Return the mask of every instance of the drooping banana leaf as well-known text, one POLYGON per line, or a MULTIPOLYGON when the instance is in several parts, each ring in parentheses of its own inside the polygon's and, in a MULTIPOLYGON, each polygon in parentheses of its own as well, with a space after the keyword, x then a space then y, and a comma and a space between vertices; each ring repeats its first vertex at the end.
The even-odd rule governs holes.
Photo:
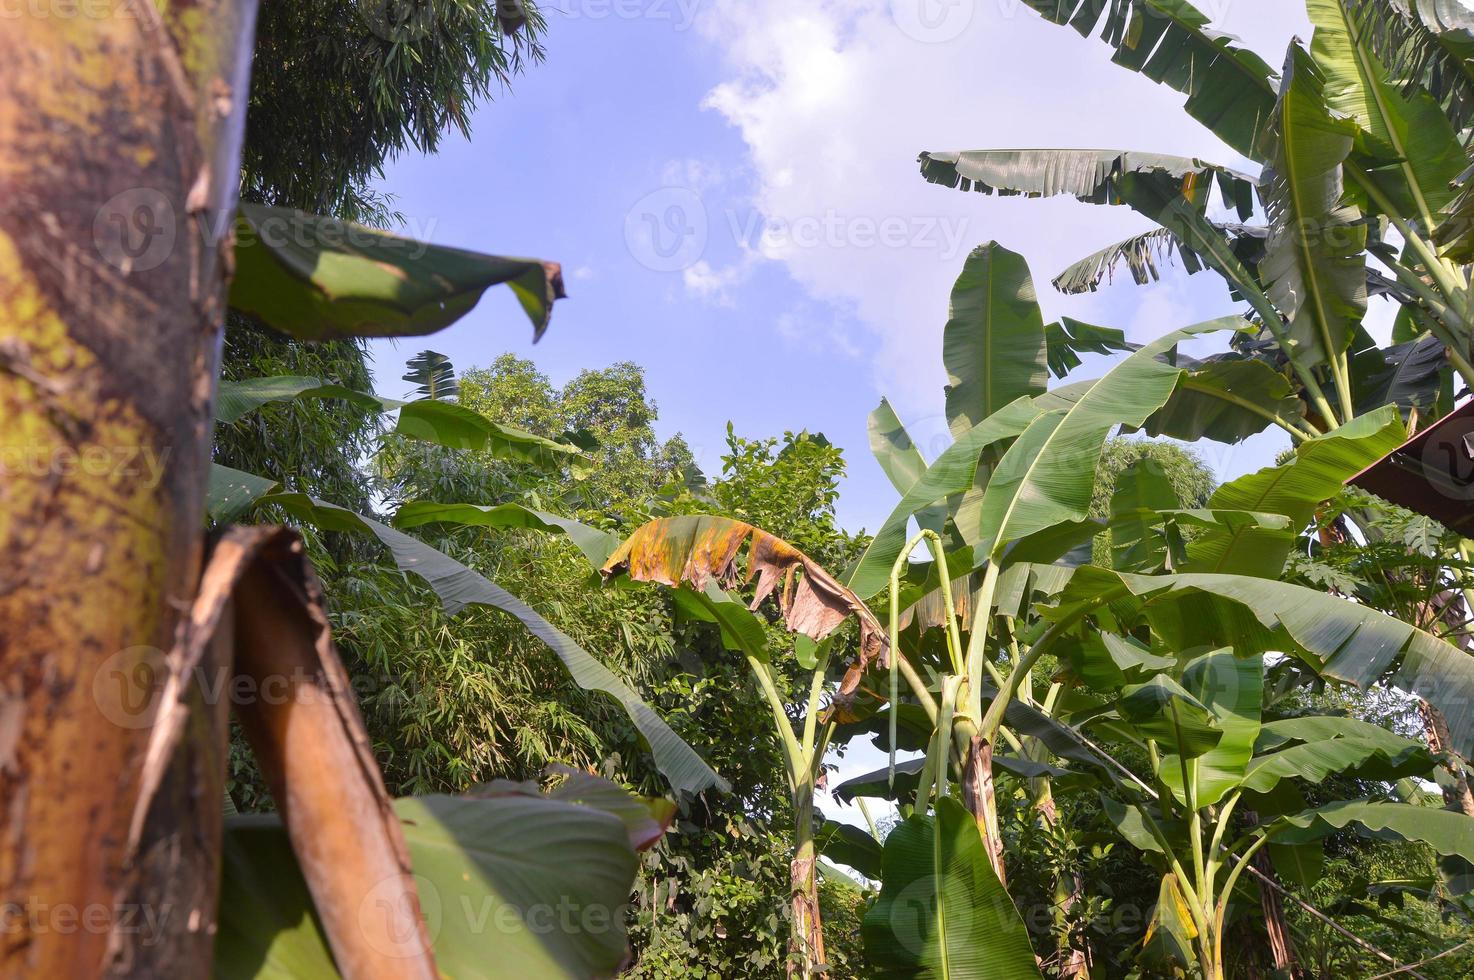
POLYGON ((223 380, 218 383, 215 416, 220 423, 232 423, 267 404, 278 403, 307 398, 328 399, 341 399, 367 411, 382 412, 399 408, 403 403, 395 400, 385 399, 338 385, 327 384, 317 378, 301 376, 268 376, 235 381, 223 380))
POLYGON ((1385 406, 1328 433, 1300 444, 1292 461, 1240 477, 1219 487, 1209 500, 1210 508, 1280 514, 1288 516, 1290 524, 1282 529, 1248 525, 1210 530, 1189 543, 1186 570, 1274 577, 1280 574, 1296 536, 1309 520, 1316 505, 1336 494, 1346 480, 1402 444, 1407 434, 1395 406, 1385 406))
POLYGON ((820 854, 831 861, 849 866, 868 878, 879 879, 882 872, 883 846, 867 832, 850 824, 824 819, 815 832, 815 843, 820 854))
POLYGON ((657 766, 678 792, 697 794, 711 787, 726 793, 730 785, 716 774, 648 705, 615 674, 521 600, 463 564, 418 539, 340 507, 299 494, 276 494, 261 499, 324 529, 372 534, 389 550, 400 570, 422 577, 439 596, 448 615, 454 616, 471 604, 485 605, 511 614, 558 656, 575 682, 584 689, 602 691, 618 700, 651 748, 657 766))
POLYGON ((851 614, 859 621, 860 650, 838 691, 843 697, 853 693, 869 664, 877 659, 885 661, 889 643, 884 627, 860 597, 793 545, 750 524, 722 517, 693 515, 649 521, 630 535, 599 569, 606 579, 625 572, 635 581, 654 582, 673 587, 687 584, 700 594, 711 583, 731 584, 736 581, 738 552, 749 541, 746 581, 756 581, 752 610, 777 590, 786 628, 819 641, 828 636, 851 614))
POLYGON ((1351 0, 1347 4, 1372 49, 1386 68, 1387 76, 1410 99, 1419 90, 1430 92, 1456 130, 1463 131, 1474 121, 1474 14, 1458 0, 1351 0))
POLYGON ((1423 697, 1446 715, 1454 749, 1465 755, 1474 749, 1474 658, 1450 643, 1368 607, 1323 592, 1274 579, 1219 574, 1133 575, 1092 567, 1076 568, 1057 605, 1040 610, 1050 620, 1073 620, 1109 604, 1116 617, 1145 617, 1172 648, 1232 645, 1239 652, 1290 652, 1320 676, 1365 688, 1389 675, 1392 683, 1423 697))
POLYGON ((882 862, 882 891, 861 924, 870 975, 876 978, 945 978, 949 980, 1038 980, 1040 975, 1023 921, 994 872, 973 817, 951 796, 937 801, 936 816, 912 815, 886 838, 882 862))
POLYGON ((497 458, 515 460, 554 470, 568 464, 580 469, 584 452, 576 445, 554 441, 512 426, 495 423, 473 410, 448 402, 432 400, 405 402, 329 384, 312 377, 276 376, 220 382, 216 413, 217 422, 232 423, 265 405, 303 399, 340 399, 372 412, 400 412, 394 432, 409 438, 432 442, 449 448, 485 451, 497 458))
POLYGON ((1261 359, 1230 352, 1198 360, 1179 356, 1178 361, 1185 369, 1176 389, 1163 407, 1147 419, 1141 430, 1152 436, 1163 435, 1188 442, 1203 438, 1230 444, 1239 442, 1264 430, 1278 419, 1291 425, 1302 421, 1301 403, 1289 378, 1261 359))
POLYGON ((1199 757, 1216 747, 1225 734, 1209 707, 1167 674, 1157 674, 1142 683, 1124 687, 1115 705, 1120 717, 1143 737, 1154 739, 1166 746, 1177 748, 1177 754, 1164 756, 1158 775, 1165 778, 1165 768, 1169 759, 1174 766, 1178 755, 1191 759, 1199 757))
POLYGON ((506 258, 432 245, 336 219, 242 202, 237 222, 236 267, 228 304, 302 340, 321 340, 358 336, 410 336, 434 333, 467 314, 491 285, 509 285, 534 327, 534 340, 546 330, 554 301, 565 296, 559 265, 534 259, 506 258))
POLYGON ((1413 776, 1425 776, 1435 769, 1435 761, 1425 748, 1413 744, 1393 757, 1377 742, 1353 737, 1303 743, 1256 756, 1248 765, 1242 777, 1241 785, 1247 790, 1258 793, 1270 793, 1282 779, 1291 778, 1319 784, 1332 774, 1345 773, 1364 780, 1390 781, 1413 776))
POLYGON ((206 499, 206 510, 209 518, 219 524, 232 523, 253 506, 257 500, 274 490, 278 486, 277 481, 213 463, 210 468, 206 499))
MULTIPOLYGON (((440 972, 447 976, 494 978, 613 976, 628 953, 623 912, 639 864, 621 818, 593 806, 522 794, 483 799, 436 796, 395 801, 417 881, 420 904, 440 972), (572 909, 577 918, 566 928, 558 921, 559 909, 572 909), (495 934, 495 955, 488 955, 487 936, 495 934)), ((284 829, 275 815, 246 815, 227 820, 219 929, 215 946, 215 975, 224 978, 334 978, 338 976, 284 829)), ((387 915, 369 894, 357 915, 387 915)))
POLYGON ((1070 265, 1052 280, 1054 287, 1065 295, 1096 291, 1103 281, 1114 280, 1114 270, 1124 262, 1137 286, 1160 280, 1158 263, 1168 261, 1175 254, 1180 256, 1185 271, 1191 276, 1205 267, 1191 250, 1184 248, 1172 232, 1162 227, 1111 244, 1070 265))
POLYGON ((1235 207, 1246 220, 1252 212, 1255 181, 1250 177, 1202 160, 1168 155, 1115 150, 1073 149, 989 149, 968 151, 922 152, 919 158, 922 175, 929 181, 966 191, 1037 198, 1067 194, 1089 204, 1122 204, 1118 185, 1127 175, 1145 174, 1163 180, 1193 202, 1200 212, 1208 204, 1210 190, 1216 182, 1226 206, 1235 207))
POLYGON ((1248 49, 1238 46, 1235 38, 1212 29, 1206 16, 1184 0, 1113 0, 1108 4, 1095 0, 1023 0, 1030 7, 1055 24, 1072 26, 1081 36, 1099 35, 1114 51, 1113 61, 1188 96, 1183 108, 1234 150, 1255 159, 1262 133, 1274 108, 1274 73, 1268 64, 1248 49))
POLYGON ((946 411, 953 434, 960 435, 1018 398, 1042 395, 1047 385, 1045 329, 1029 267, 1023 257, 991 241, 971 251, 951 292, 950 313, 943 334, 943 360, 950 381, 946 390, 946 411))
POLYGON ((1355 824, 1374 834, 1392 834, 1404 839, 1426 843, 1442 856, 1457 856, 1474 862, 1474 818, 1449 810, 1401 803, 1362 801, 1335 802, 1282 818, 1283 830, 1275 834, 1275 840, 1287 843, 1310 841, 1326 836, 1335 830, 1355 824))
POLYGON ((1088 516, 1095 479, 1096 464, 1109 432, 1118 424, 1139 426, 1168 400, 1182 371, 1160 359, 1182 341, 1211 332, 1242 327, 1242 318, 1226 317, 1169 333, 1125 358, 1079 397, 1071 407, 1036 418, 1004 455, 992 475, 982 501, 979 536, 974 544, 975 553, 1000 557, 1006 545, 1062 521, 1080 521, 1088 516))
POLYGON ((1434 336, 1426 336, 1384 348, 1371 348, 1352 362, 1353 389, 1357 398, 1357 412, 1362 413, 1370 412, 1384 405, 1392 404, 1405 411, 1415 409, 1427 416, 1437 403, 1449 365, 1446 346, 1434 336))
POLYGON ((498 528, 522 528, 565 534, 584 556, 595 572, 602 567, 621 543, 617 535, 594 528, 572 519, 515 504, 483 505, 464 503, 445 504, 423 500, 406 502, 396 513, 392 523, 397 528, 404 529, 439 523, 498 528))
POLYGON ((1266 136, 1267 171, 1264 186, 1264 202, 1271 229, 1260 273, 1268 296, 1288 322, 1288 340, 1303 364, 1314 365, 1330 363, 1342 356, 1366 311, 1365 227, 1360 211, 1344 202, 1341 166, 1352 150, 1357 128, 1351 121, 1334 115, 1327 104, 1324 79, 1308 54, 1292 43, 1285 67, 1285 75, 1270 132, 1266 136))

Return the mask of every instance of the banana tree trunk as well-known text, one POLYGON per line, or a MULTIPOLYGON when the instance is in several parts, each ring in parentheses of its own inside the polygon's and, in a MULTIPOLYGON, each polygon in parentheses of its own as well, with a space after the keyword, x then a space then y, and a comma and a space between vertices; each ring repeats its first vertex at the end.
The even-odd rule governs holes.
MULTIPOLYGON (((1065 936, 1066 947, 1060 950, 1059 977, 1089 980, 1091 957, 1087 940, 1082 936, 1077 937, 1069 928, 1069 915, 1072 909, 1084 899, 1084 880, 1077 867, 1062 872, 1056 882, 1054 910, 1056 925, 1065 936)), ((1059 815, 1052 793, 1052 783, 1049 776, 1040 776, 1031 781, 1035 807, 1045 825, 1052 829, 1058 827, 1059 815)))
MULTIPOLYGON (((1474 818, 1474 794, 1465 771, 1457 766, 1451 766, 1447 769, 1448 779, 1442 787, 1446 805, 1474 818)), ((1430 750, 1436 754, 1449 752, 1450 740, 1446 720, 1439 710, 1425 701, 1419 701, 1419 713, 1424 725, 1425 734, 1430 750)))
MULTIPOLYGON (((0 850, 0 893, 26 906, 0 939, 0 974, 10 977, 206 975, 213 928, 223 771, 224 699, 208 704, 181 676, 203 555, 203 509, 223 311, 229 219, 234 210, 256 0, 134 1, 110 6, 106 16, 62 16, 40 4, 21 5, 0 31, 0 410, 0 649, 0 798, 6 806, 0 850), (183 712, 172 751, 161 752, 156 718, 174 689, 183 712)), ((204 675, 224 670, 218 653, 194 643, 204 675)))
MULTIPOLYGON (((1261 883, 1259 887, 1263 915, 1276 977, 1298 980, 1303 974, 1298 965, 1293 940, 1280 896, 1273 888, 1261 883)), ((1278 881, 1273 864, 1266 852, 1260 851, 1251 858, 1251 865, 1270 881, 1278 881)))
POLYGON ((996 795, 992 763, 992 743, 980 735, 973 735, 969 742, 962 787, 965 807, 975 818, 993 868, 1001 884, 1007 887, 1006 871, 1004 865, 1004 846, 996 806, 996 795))
POLYGON ((790 867, 791 932, 787 972, 789 976, 811 977, 821 973, 826 959, 817 876, 817 852, 813 834, 813 797, 811 787, 801 787, 795 794, 795 848, 790 867))

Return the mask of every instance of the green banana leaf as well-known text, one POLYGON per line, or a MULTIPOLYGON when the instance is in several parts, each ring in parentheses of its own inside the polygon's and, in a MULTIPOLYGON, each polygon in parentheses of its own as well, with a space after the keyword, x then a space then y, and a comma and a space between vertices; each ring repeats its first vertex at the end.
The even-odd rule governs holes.
POLYGON ((950 980, 1035 980, 1040 976, 1025 926, 992 868, 973 817, 950 796, 937 801, 936 817, 913 815, 894 829, 886 839, 883 856, 881 895, 862 920, 862 934, 871 976, 879 980, 906 978, 946 978, 950 980))
POLYGON ((1302 421, 1301 403, 1289 379, 1264 360, 1228 353, 1197 360, 1179 357, 1179 362, 1185 369, 1176 389, 1163 407, 1149 417, 1141 428, 1147 435, 1194 441, 1204 438, 1232 445, 1265 430, 1276 418, 1296 425, 1302 421))
MULTIPOLYGON (((613 977, 628 953, 623 911, 639 865, 624 822, 609 811, 556 799, 519 794, 480 799, 439 796, 395 800, 416 878, 421 907, 440 973, 457 978, 613 977)), ((227 819, 214 975, 223 978, 334 978, 338 976, 284 828, 275 815, 248 815, 227 819)), ((368 895, 360 915, 385 914, 368 895)))
POLYGON ((1040 198, 1068 194, 1087 204, 1120 204, 1119 183, 1130 175, 1148 175, 1168 182, 1193 199, 1200 211, 1208 202, 1208 191, 1216 182, 1226 206, 1236 207, 1245 219, 1251 214, 1255 181, 1251 177, 1201 160, 1168 155, 1115 150, 1073 149, 989 149, 951 152, 921 152, 919 159, 922 175, 929 181, 969 192, 1040 198))
POLYGON ((584 556, 596 573, 621 544, 620 536, 594 528, 572 519, 515 504, 483 505, 464 503, 441 503, 423 500, 404 503, 396 513, 392 522, 394 527, 404 529, 439 523, 496 528, 521 528, 565 534, 584 556))
POLYGON ((1110 4, 1089 0, 1023 0, 1030 7, 1055 24, 1072 26, 1082 36, 1098 35, 1115 50, 1112 61, 1187 95, 1184 109, 1235 151, 1254 159, 1274 104, 1274 72, 1253 52, 1236 44, 1236 39, 1212 29, 1206 16, 1184 0, 1114 0, 1110 4))
POLYGON ((538 260, 497 257, 420 242, 340 220, 284 209, 242 202, 237 221, 236 268, 229 296, 229 305, 301 340, 325 340, 345 337, 422 335, 437 332, 470 312, 490 285, 509 285, 533 325, 535 340, 546 330, 554 301, 565 296, 559 265, 538 260))
POLYGON ((1375 46, 1377 15, 1368 16, 1362 0, 1307 0, 1306 10, 1315 28, 1309 53, 1326 78, 1325 99, 1331 110, 1354 121, 1375 146, 1370 148, 1374 154, 1395 161, 1395 166, 1367 168, 1385 188, 1404 216, 1436 215, 1454 198, 1453 182, 1467 165, 1454 126, 1433 97, 1425 91, 1400 92, 1391 81, 1375 46))
POLYGON ((1006 545, 1063 521, 1081 521, 1088 516, 1095 480, 1096 464, 1110 431, 1118 424, 1139 425, 1165 403, 1176 385, 1181 370, 1159 359, 1182 341, 1211 332, 1241 327, 1243 319, 1230 316, 1171 332, 1126 357, 1087 390, 1070 407, 1035 418, 1004 455, 992 475, 982 500, 979 535, 973 542, 975 553, 1000 558, 1006 545))
POLYGON ((1122 330, 1102 327, 1065 317, 1045 327, 1047 359, 1050 371, 1058 378, 1063 378, 1083 363, 1079 356, 1084 353, 1107 355, 1116 352, 1137 350, 1140 345, 1126 342, 1122 330))
POLYGON ((1178 756, 1190 759, 1199 757, 1216 747, 1225 734, 1215 717, 1206 705, 1167 674, 1157 674, 1143 683, 1125 686, 1116 704, 1117 713, 1141 736, 1177 748, 1177 753, 1164 756, 1158 775, 1165 779, 1165 769, 1169 759, 1175 767, 1178 756))
POLYGON ((1292 461, 1245 475, 1219 487, 1209 500, 1210 508, 1284 514, 1290 523, 1282 529, 1248 526, 1210 530, 1189 543, 1186 570, 1274 577, 1278 576, 1300 530, 1306 525, 1318 504, 1336 494, 1349 478, 1404 443, 1407 433, 1396 407, 1389 405, 1355 419, 1340 428, 1300 444, 1292 461))
MULTIPOLYGON (((1263 695, 1263 656, 1236 657, 1231 649, 1222 649, 1194 658, 1183 671, 1181 685, 1206 706, 1222 736, 1214 747, 1196 758, 1188 772, 1194 780, 1195 799, 1199 808, 1217 804, 1243 781, 1260 730, 1263 695)), ((1182 804, 1188 802, 1182 767, 1174 755, 1168 754, 1163 757, 1157 774, 1182 804)))
POLYGON ((848 586, 862 598, 869 598, 887 586, 891 570, 906 543, 908 522, 914 514, 951 495, 963 493, 972 487, 982 451, 1003 440, 1019 436, 1040 413, 1032 400, 1021 398, 990 416, 961 436, 934 461, 906 493, 875 534, 865 552, 849 575, 848 586))
MULTIPOLYGON (((929 469, 925 459, 909 435, 887 399, 882 398, 880 405, 868 417, 869 440, 873 455, 897 491, 905 495, 929 469)), ((914 515, 920 527, 942 534, 947 520, 947 509, 944 504, 920 508, 914 515)))
POLYGON ((1351 152, 1356 133, 1355 124, 1332 113, 1326 101, 1324 82, 1309 55, 1292 43, 1286 63, 1283 82, 1266 147, 1269 166, 1264 186, 1264 203, 1271 229, 1259 271, 1269 298, 1287 321, 1287 334, 1295 356, 1306 365, 1333 363, 1344 354, 1366 311, 1366 228, 1359 210, 1343 203, 1342 164, 1351 152))
POLYGON ((324 529, 372 534, 388 549, 401 570, 419 576, 437 593, 448 615, 454 616, 471 604, 486 605, 512 615, 556 654, 577 684, 583 689, 601 691, 617 699, 649 745, 656 764, 677 792, 695 794, 714 787, 724 793, 731 788, 646 703, 615 674, 521 600, 463 564, 418 539, 340 507, 297 493, 267 495, 260 502, 277 505, 288 513, 324 529))
POLYGON ((951 292, 950 313, 943 333, 943 359, 949 381, 946 391, 946 413, 954 435, 960 436, 987 417, 1021 397, 1042 395, 1047 386, 1045 329, 1029 268, 1023 257, 991 241, 971 251, 951 292))
POLYGON ((1427 844, 1440 855, 1461 857, 1474 862, 1474 819, 1462 813, 1439 808, 1400 803, 1355 800, 1333 802, 1301 813, 1283 817, 1270 828, 1275 840, 1284 843, 1300 843, 1318 839, 1353 824, 1374 835, 1383 836, 1390 835, 1427 844))
POLYGON ((1149 576, 1133 575, 1087 566, 1075 570, 1057 605, 1040 610, 1052 621, 1072 621, 1109 605, 1115 619, 1145 617, 1172 649, 1231 644, 1240 655, 1276 651, 1291 653, 1322 677, 1365 688, 1389 675, 1392 683, 1421 696, 1446 714, 1454 750, 1466 755, 1474 749, 1474 658, 1450 643, 1368 607, 1319 591, 1273 579, 1234 575, 1190 573, 1149 576))

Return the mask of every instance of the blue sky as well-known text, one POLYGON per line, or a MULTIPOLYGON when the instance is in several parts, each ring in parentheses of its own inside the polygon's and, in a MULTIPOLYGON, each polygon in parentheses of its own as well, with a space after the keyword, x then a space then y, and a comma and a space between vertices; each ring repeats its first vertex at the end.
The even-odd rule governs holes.
MULTIPOLYGON (((506 350, 531 358, 558 384, 586 369, 628 359, 644 366, 664 436, 682 432, 708 473, 716 472, 729 419, 744 437, 775 435, 787 429, 821 431, 846 451, 850 472, 838 508, 849 529, 876 528, 897 498, 868 451, 866 416, 886 394, 929 458, 946 446, 940 346, 949 290, 969 249, 992 239, 1027 255, 1049 320, 1062 315, 1123 328, 1137 341, 1236 310, 1218 279, 1173 272, 1152 288, 1120 283, 1084 297, 1062 297, 1047 279, 1076 258, 1149 226, 1125 209, 1094 208, 1065 199, 1036 202, 965 195, 922 182, 915 161, 918 151, 1022 146, 1117 147, 1188 155, 1248 167, 1180 111, 1181 97, 1109 64, 1106 46, 1044 22, 1016 0, 554 0, 548 6, 547 60, 516 81, 515 89, 475 112, 473 140, 448 139, 436 157, 404 156, 388 170, 382 187, 396 196, 408 233, 444 244, 561 261, 570 294, 539 345, 506 291, 492 291, 468 318, 428 341, 376 342, 372 348, 379 389, 398 396, 403 360, 426 345, 449 354, 460 368, 486 364, 506 350)), ((1198 0, 1216 23, 1279 65, 1291 35, 1310 36, 1301 5, 1285 0, 1198 0)), ((1235 448, 1200 444, 1204 458, 1224 479, 1269 464, 1284 441, 1272 432, 1235 448)), ((844 759, 838 779, 885 764, 880 753, 861 747, 844 759)), ((1373 301, 1373 333, 1385 332, 1387 316, 1373 301)), ((825 808, 858 823, 857 810, 825 808)))
MULTIPOLYGON (((436 156, 406 155, 390 167, 382 183, 406 217, 405 232, 453 246, 561 261, 570 293, 538 345, 505 291, 492 291, 462 323, 426 342, 375 342, 372 355, 381 392, 399 395, 403 360, 426 345, 445 352, 462 368, 486 364, 505 350, 530 357, 558 384, 584 369, 628 358, 644 366, 664 436, 681 431, 708 472, 717 470, 727 421, 750 438, 799 428, 822 432, 844 449, 851 471, 840 504, 840 519, 852 530, 877 527, 896 497, 868 452, 865 419, 883 394, 889 396, 928 457, 945 446, 940 345, 950 285, 971 247, 995 239, 1030 258, 1048 319, 1064 315, 1123 328, 1137 341, 1235 309, 1222 285, 1208 273, 1189 278, 1178 270, 1148 289, 1122 282, 1085 297, 1061 297, 1046 281, 1068 262, 1147 225, 1125 209, 965 195, 922 182, 914 160, 919 150, 1025 146, 1105 146, 1187 154, 1242 166, 1232 153, 1179 111, 1181 97, 1109 64, 1105 45, 1046 23, 1016 0, 851 0, 847 3, 707 0, 553 0, 548 10, 547 59, 474 114, 472 141, 449 138, 436 156)), ((1205 0, 1203 10, 1277 64, 1291 35, 1309 36, 1299 5, 1281 0, 1205 0)), ((1228 477, 1266 464, 1281 441, 1272 433, 1241 447, 1200 446, 1214 470, 1228 477)))

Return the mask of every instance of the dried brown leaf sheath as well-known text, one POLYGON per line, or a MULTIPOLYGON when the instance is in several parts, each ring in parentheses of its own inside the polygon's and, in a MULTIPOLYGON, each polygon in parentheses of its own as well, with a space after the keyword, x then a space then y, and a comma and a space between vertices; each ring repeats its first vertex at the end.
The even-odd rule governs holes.
POLYGON ((635 580, 674 586, 685 584, 702 591, 713 579, 725 587, 737 584, 736 559, 742 544, 750 539, 746 582, 756 581, 752 610, 777 589, 786 628, 821 641, 852 613, 859 620, 861 636, 860 653, 841 683, 840 696, 852 695, 869 664, 878 659, 885 664, 890 643, 878 618, 855 593, 790 543, 745 522, 710 516, 687 516, 654 520, 638 528, 610 558, 600 571, 606 579, 625 571, 635 580))

